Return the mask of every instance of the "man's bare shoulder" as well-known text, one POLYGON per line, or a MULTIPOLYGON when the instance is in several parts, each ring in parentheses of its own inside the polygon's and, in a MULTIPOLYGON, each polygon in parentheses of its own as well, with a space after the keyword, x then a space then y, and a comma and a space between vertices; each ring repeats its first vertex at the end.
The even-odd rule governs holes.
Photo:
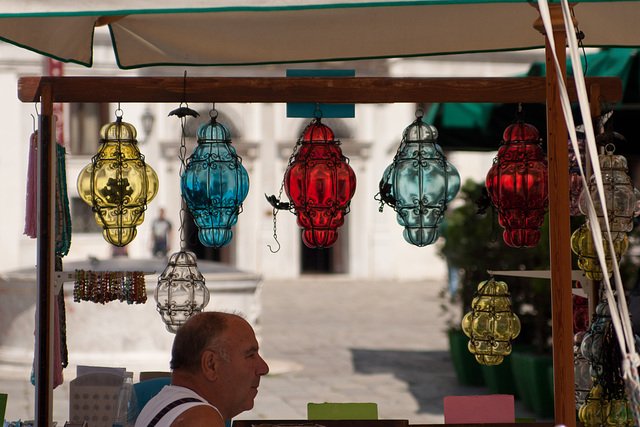
POLYGON ((175 419, 170 427, 224 427, 225 423, 224 423, 220 414, 213 407, 206 405, 199 405, 185 411, 175 419))

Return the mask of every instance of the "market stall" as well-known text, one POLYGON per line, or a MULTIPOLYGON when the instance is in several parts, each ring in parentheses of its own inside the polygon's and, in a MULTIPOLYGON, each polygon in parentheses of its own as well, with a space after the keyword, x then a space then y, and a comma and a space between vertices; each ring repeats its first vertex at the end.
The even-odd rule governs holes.
MULTIPOLYGON (((37 387, 36 418, 38 425, 47 425, 51 422, 52 362, 52 338, 54 250, 54 213, 55 154, 53 102, 59 102, 209 102, 302 102, 325 103, 462 102, 494 102, 498 103, 547 102, 547 131, 549 171, 549 206, 554 355, 555 419, 559 424, 575 425, 573 369, 573 336, 571 328, 571 290, 566 284, 571 282, 570 237, 568 195, 568 154, 566 128, 561 112, 556 72, 552 59, 548 54, 546 78, 487 78, 447 79, 342 77, 338 78, 174 78, 152 77, 128 78, 72 77, 22 77, 18 84, 18 96, 22 102, 41 102, 39 159, 38 298, 37 346, 39 350, 36 367, 37 387)), ((619 102, 622 96, 621 82, 614 78, 593 78, 586 81, 593 115, 599 115, 599 96, 605 96, 608 102, 619 102)), ((559 64, 564 64, 565 31, 560 8, 553 8, 555 45, 546 44, 547 52, 554 46, 559 53, 559 64)), ((125 41, 118 49, 118 59, 123 68, 162 63, 184 64, 188 59, 148 58, 137 64, 125 61, 124 47, 130 42, 125 41)), ((511 28, 511 34, 527 34, 519 48, 539 46, 543 37, 534 30, 523 31, 523 27, 511 28)), ((105 16, 114 34, 135 19, 111 13, 105 16)), ((391 49, 377 56, 400 56, 426 53, 419 45, 401 52, 391 49)), ((485 41, 483 46, 473 46, 464 50, 515 49, 513 45, 500 45, 485 41)), ((271 61, 290 61, 292 48, 273 55, 271 61)), ((348 51, 334 56, 329 50, 315 60, 349 56, 348 51)), ((1 36, 28 46, 30 42, 12 36, 9 30, 1 36)), ((514 22, 523 17, 516 14, 505 16, 501 23, 514 22)), ((38 47, 42 52, 64 59, 63 53, 38 47)), ((358 39, 363 47, 373 43, 347 33, 346 38, 358 39)), ((568 80, 572 101, 576 100, 573 80, 568 80)), ((91 23, 91 29, 98 18, 94 16, 79 16, 91 23)), ((90 65, 91 59, 85 55, 83 60, 66 58, 90 65)), ((268 61, 257 55, 252 63, 268 61)), ((373 57, 375 53, 365 53, 357 57, 373 57)), ((223 63, 248 61, 226 59, 223 63)), ((402 46, 401 41, 394 41, 393 46, 402 46)), ((527 18, 527 29, 534 20, 527 18)), ((296 60, 311 60, 298 55, 296 60)), ((535 28, 543 30, 538 22, 535 28)))

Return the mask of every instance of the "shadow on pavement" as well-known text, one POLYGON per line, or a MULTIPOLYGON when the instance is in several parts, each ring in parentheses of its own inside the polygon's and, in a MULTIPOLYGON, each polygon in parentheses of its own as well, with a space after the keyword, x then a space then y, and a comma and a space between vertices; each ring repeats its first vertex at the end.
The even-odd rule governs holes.
POLYGON ((396 350, 350 349, 355 372, 362 374, 373 374, 390 373, 407 384, 409 391, 415 398, 419 406, 418 413, 443 413, 443 397, 450 395, 460 395, 487 394, 483 387, 462 386, 457 381, 448 351, 418 351, 396 350))

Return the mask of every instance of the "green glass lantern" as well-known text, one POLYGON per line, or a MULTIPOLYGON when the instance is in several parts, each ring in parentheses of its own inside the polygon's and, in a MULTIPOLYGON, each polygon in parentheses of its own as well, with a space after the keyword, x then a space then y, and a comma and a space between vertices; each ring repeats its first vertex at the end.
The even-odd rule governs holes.
MULTIPOLYGON (((586 277, 593 280, 599 281, 603 279, 603 272, 598 257, 594 243, 592 233, 586 222, 578 229, 573 234, 571 238, 571 246, 572 250, 578 257, 578 267, 585 272, 586 277)), ((626 233, 621 240, 613 241, 614 250, 618 262, 622 256, 628 250, 628 239, 626 233)), ((603 239, 608 275, 610 277, 612 273, 613 269, 608 241, 603 239)))
POLYGON ((507 284, 501 281, 495 281, 492 277, 490 280, 481 282, 478 286, 477 294, 472 303, 472 311, 466 314, 462 320, 462 330, 470 339, 468 347, 470 352, 474 354, 478 362, 485 365, 499 365, 503 360, 504 356, 509 355, 512 349, 511 340, 517 337, 521 328, 520 319, 512 312, 510 296, 507 284))
POLYGON ((103 238, 115 246, 124 246, 131 242, 137 234, 136 227, 143 222, 147 205, 156 195, 158 190, 158 178, 155 172, 145 161, 137 146, 137 132, 133 125, 122 121, 122 115, 116 114, 116 121, 102 126, 100 133, 100 148, 90 163, 80 172, 77 182, 79 196, 94 210, 96 223, 103 228, 103 238))
POLYGON ((379 184, 381 205, 380 212, 384 204, 388 204, 397 212, 397 222, 405 228, 403 235, 405 240, 410 244, 421 247, 435 243, 439 236, 439 227, 444 219, 444 214, 448 203, 453 200, 460 188, 460 177, 455 167, 446 160, 442 149, 437 142, 438 133, 435 127, 422 121, 421 111, 414 122, 405 129, 401 143, 392 163, 387 167, 379 184))

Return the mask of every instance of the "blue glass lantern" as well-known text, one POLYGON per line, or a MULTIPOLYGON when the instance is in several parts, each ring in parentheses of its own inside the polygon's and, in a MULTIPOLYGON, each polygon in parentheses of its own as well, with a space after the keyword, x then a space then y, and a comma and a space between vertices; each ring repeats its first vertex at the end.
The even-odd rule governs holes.
POLYGON ((248 193, 249 187, 249 178, 246 170, 241 163, 241 159, 231 145, 230 133, 227 127, 215 120, 217 115, 213 115, 210 122, 199 127, 197 134, 197 147, 189 158, 181 180, 182 195, 190 211, 199 230, 199 239, 203 245, 216 248, 223 247, 231 241, 232 235, 231 227, 237 222, 237 218, 242 208, 242 204, 248 193))
POLYGON ((434 243, 439 237, 438 227, 442 223, 447 205, 456 195, 460 187, 460 177, 455 167, 446 160, 442 149, 437 143, 438 132, 435 127, 422 121, 422 115, 419 114, 416 120, 404 130, 403 138, 392 164, 387 167, 379 184, 381 205, 380 212, 385 202, 397 212, 397 222, 405 227, 404 237, 407 242, 420 247, 434 243))

